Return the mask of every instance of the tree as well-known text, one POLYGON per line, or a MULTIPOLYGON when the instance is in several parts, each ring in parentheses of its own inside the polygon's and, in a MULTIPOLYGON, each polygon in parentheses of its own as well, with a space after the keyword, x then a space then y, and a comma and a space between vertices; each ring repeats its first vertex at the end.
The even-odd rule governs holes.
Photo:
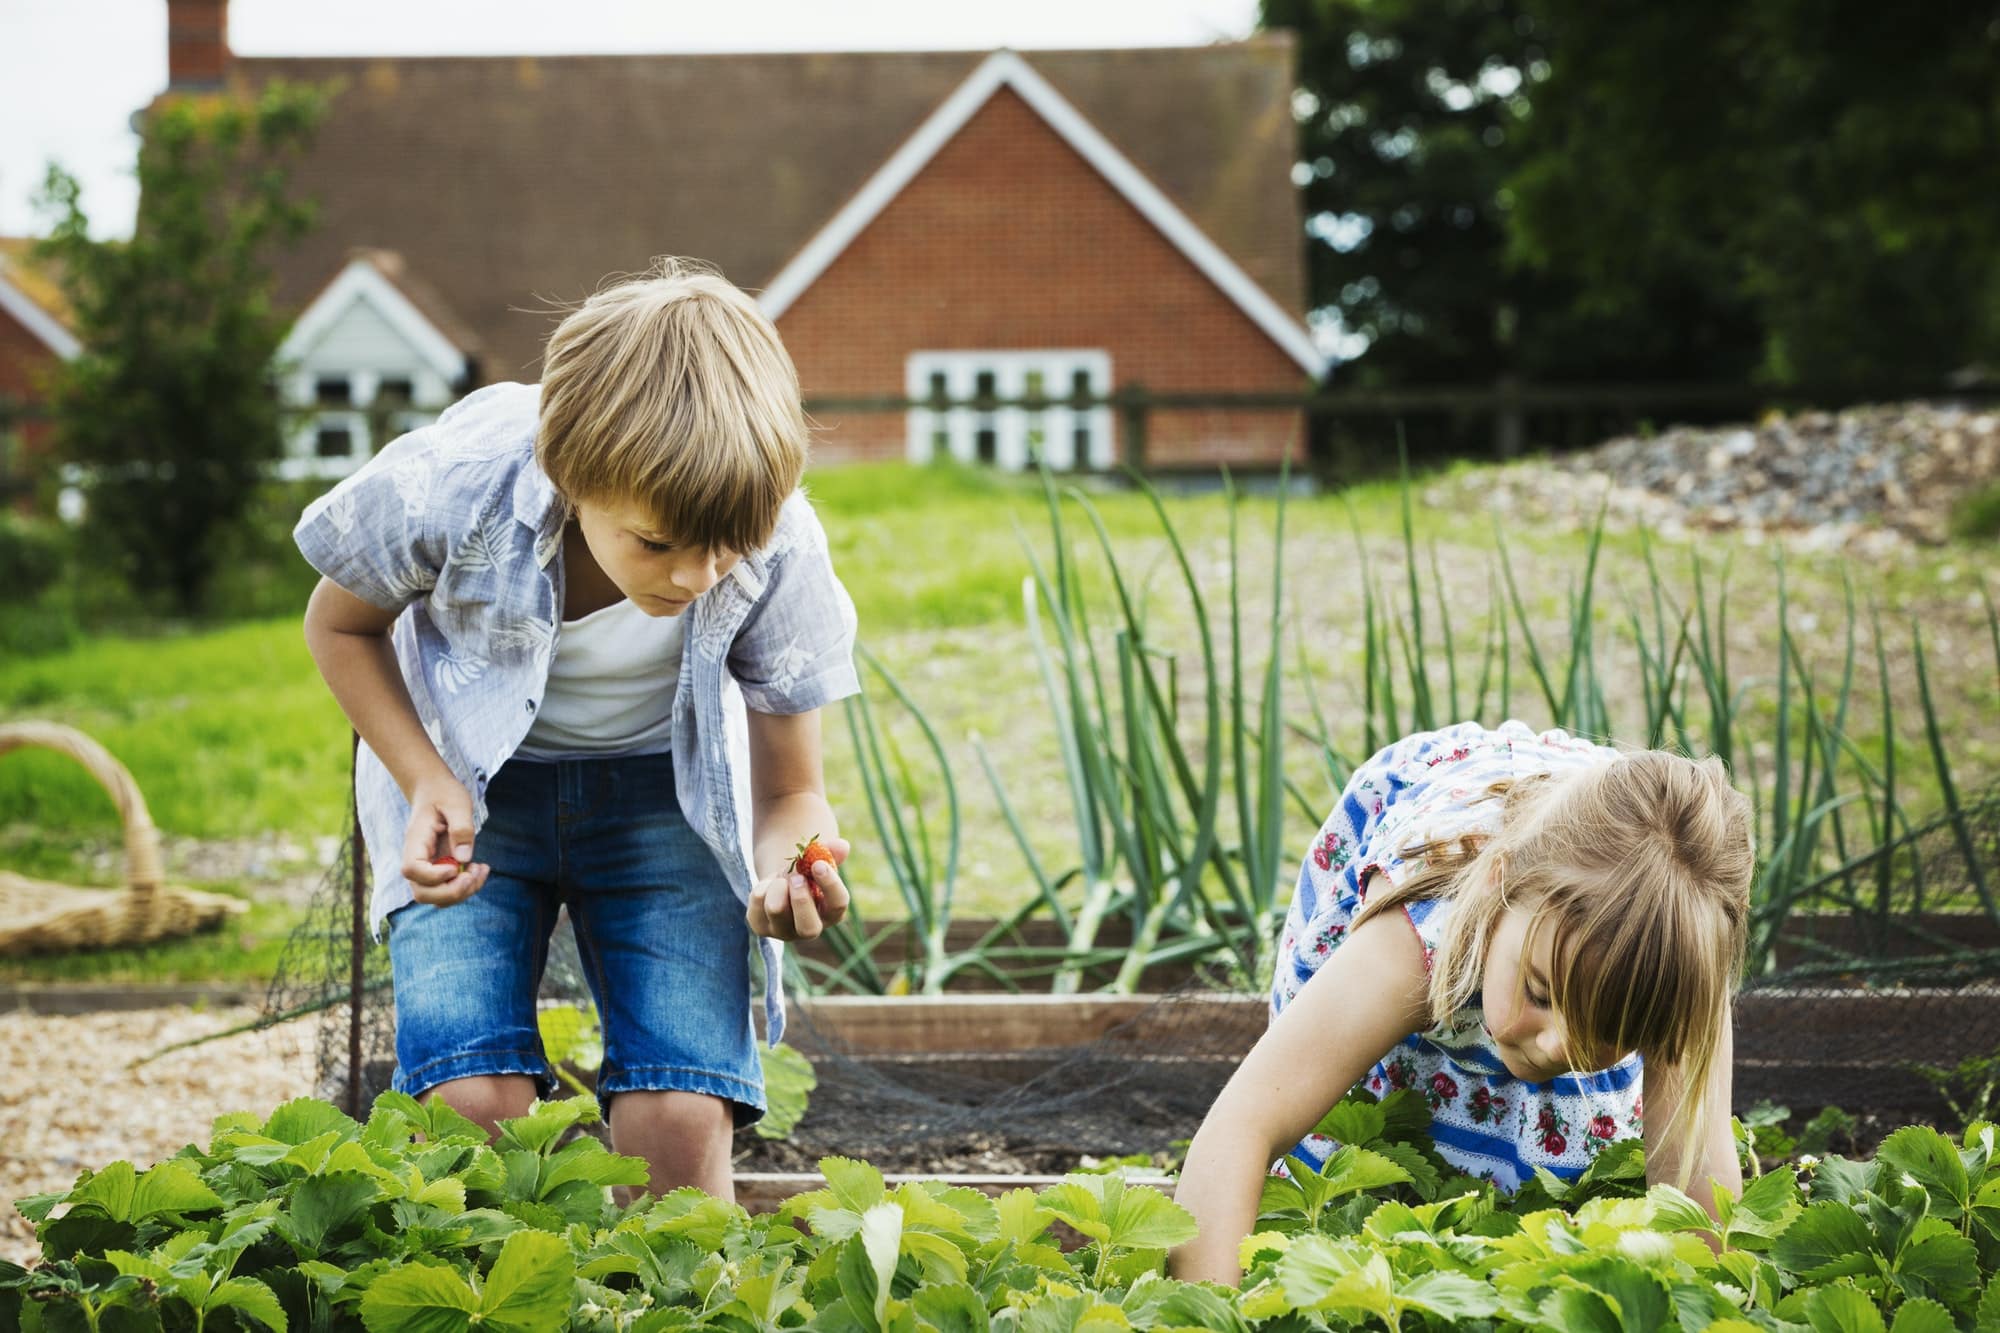
POLYGON ((1515 176, 1514 255, 1537 270, 1571 282, 1598 314, 1615 320, 1646 312, 1650 285, 1670 274, 1739 293, 1759 332, 1752 371, 1773 384, 1929 382, 1995 351, 2000 316, 2000 15, 1991 4, 1947 0, 1908 7, 1844 0, 1691 0, 1671 5, 1602 4, 1595 0, 1532 0, 1559 54, 1536 94, 1515 176))
POLYGON ((137 165, 142 200, 130 241, 93 240, 75 178, 51 165, 40 203, 56 220, 43 249, 58 264, 83 351, 59 371, 52 393, 57 455, 89 471, 87 528, 141 589, 169 592, 181 612, 196 612, 213 565, 214 534, 241 516, 265 468, 282 453, 281 409, 272 383, 273 363, 289 320, 273 306, 268 254, 309 227, 311 207, 288 195, 288 162, 307 144, 324 110, 323 94, 309 88, 272 83, 252 100, 224 95, 168 96, 147 111, 137 165))
POLYGON ((1529 167, 1529 131, 1539 114, 1543 86, 1561 70, 1566 48, 1547 27, 1545 0, 1262 0, 1263 26, 1294 29, 1299 45, 1298 113, 1313 305, 1332 314, 1366 349, 1339 373, 1346 384, 1486 383, 1503 376, 1548 380, 1691 379, 1742 372, 1757 353, 1757 333, 1744 304, 1707 270, 1664 266, 1633 280, 1644 301, 1612 306, 1594 301, 1578 274, 1522 261, 1513 235, 1514 179, 1529 167))

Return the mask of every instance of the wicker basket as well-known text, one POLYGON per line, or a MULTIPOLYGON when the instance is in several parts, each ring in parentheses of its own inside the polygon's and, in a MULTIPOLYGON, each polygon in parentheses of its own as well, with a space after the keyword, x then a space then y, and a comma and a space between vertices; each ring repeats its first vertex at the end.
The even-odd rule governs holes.
POLYGON ((74 886, 38 880, 0 869, 0 957, 136 945, 192 933, 247 909, 239 898, 163 885, 158 833, 132 775, 96 741, 70 727, 49 722, 23 721, 0 724, 0 754, 26 746, 47 748, 74 758, 106 789, 119 809, 125 831, 128 887, 122 891, 74 886))

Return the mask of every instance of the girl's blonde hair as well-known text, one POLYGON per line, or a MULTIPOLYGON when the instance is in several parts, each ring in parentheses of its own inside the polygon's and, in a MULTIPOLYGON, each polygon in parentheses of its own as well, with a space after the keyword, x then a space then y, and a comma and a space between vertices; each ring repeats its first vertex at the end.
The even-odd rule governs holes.
POLYGON ((806 464, 808 435, 796 371, 771 322, 746 294, 699 261, 659 258, 645 275, 601 289, 565 318, 546 344, 536 459, 565 501, 634 500, 650 509, 664 532, 678 542, 744 553, 765 545, 806 464))
POLYGON ((1632 752, 1558 779, 1546 775, 1492 784, 1488 796, 1503 801, 1499 831, 1427 842, 1402 854, 1419 865, 1401 883, 1370 895, 1362 919, 1414 900, 1451 897, 1455 903, 1432 961, 1428 998, 1433 1020, 1442 1023, 1477 995, 1490 942, 1501 914, 1516 906, 1530 913, 1528 941, 1548 932, 1551 943, 1550 1003, 1563 1024, 1571 1068, 1586 1068, 1579 1054, 1592 1050, 1639 1051, 1646 1060, 1680 1068, 1686 1091, 1662 1140, 1677 1149, 1683 1185, 1693 1162, 1720 1034, 1742 969, 1754 862, 1751 803, 1731 785, 1722 762, 1653 750, 1632 752))

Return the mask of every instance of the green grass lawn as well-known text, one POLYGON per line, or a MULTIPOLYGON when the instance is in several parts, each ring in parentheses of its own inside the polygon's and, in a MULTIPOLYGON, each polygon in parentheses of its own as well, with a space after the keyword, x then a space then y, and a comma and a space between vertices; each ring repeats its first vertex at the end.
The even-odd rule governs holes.
MULTIPOLYGON (((1075 861, 1075 836, 1050 713, 1024 627, 1020 585, 1030 569, 1022 534, 1044 562, 1051 553, 1048 519, 1037 480, 948 468, 871 465, 827 469, 808 478, 840 574, 860 611, 863 639, 914 695, 944 741, 961 803, 966 842, 956 909, 967 916, 1000 913, 1023 901, 1030 883, 971 744, 982 738, 1043 862, 1058 871, 1075 861)), ((296 613, 215 627, 93 637, 68 652, 0 660, 0 718, 48 717, 95 735, 132 770, 161 829, 171 837, 303 843, 344 830, 349 731, 305 651, 296 613)), ((1979 549, 1950 547, 1857 566, 1823 554, 1788 562, 1794 614, 1806 609, 1816 626, 1801 637, 1818 670, 1837 671, 1842 571, 1851 572, 1858 590, 1921 621, 1962 782, 2000 772, 2000 688, 1976 585, 1957 571, 1979 568, 1979 549)), ((1360 587, 1353 558, 1356 525, 1380 586, 1403 590, 1400 489, 1389 483, 1291 501, 1287 515, 1285 715, 1309 718, 1295 658, 1305 656, 1333 729, 1351 746, 1360 693, 1360 587)), ((117 819, 107 798, 71 760, 22 751, 0 759, 0 865, 52 879, 115 884, 117 819)), ((1466 467, 1420 483, 1414 521, 1420 551, 1435 543, 1464 673, 1470 677, 1486 622, 1493 530, 1476 509, 1483 473, 1466 467), (1434 489, 1465 500, 1435 503, 1434 489)), ((0 977, 219 977, 267 975, 292 909, 264 901, 227 934, 132 955, 0 964, 0 977)), ((1182 693, 1198 687, 1193 618, 1154 511, 1143 495, 1092 485, 1091 498, 1161 638, 1175 642, 1182 693)), ((1733 651, 1752 698, 1772 691, 1775 574, 1769 554, 1703 538, 1702 559, 1731 561, 1733 651)), ((871 918, 901 914, 879 859, 841 709, 826 716, 828 789, 858 852, 849 877, 871 918)), ((1509 530, 1506 538, 1533 615, 1559 624, 1587 542, 1572 525, 1509 530)), ((1172 495, 1164 501, 1205 592, 1219 652, 1226 652, 1228 506, 1220 494, 1172 495)), ((1248 672, 1261 666, 1275 501, 1260 494, 1241 509, 1248 672)), ((1636 536, 1613 534, 1602 556, 1599 620, 1607 646, 1624 635, 1624 600, 1645 578, 1636 536)), ((883 714, 915 772, 926 816, 942 819, 941 793, 915 728, 890 705, 883 714)), ((1064 512, 1089 599, 1103 609, 1111 587, 1092 533, 1073 505, 1064 512)), ((1315 800, 1326 800, 1315 747, 1300 733, 1287 740, 1285 768, 1315 800)), ((1547 711, 1523 672, 1503 710, 1489 699, 1488 721, 1509 712, 1532 722, 1547 711)), ((1927 767, 1913 704, 1899 698, 1899 729, 1912 773, 1927 767)), ((1867 656, 1853 723, 1858 738, 1873 737, 1872 656, 1867 656)), ((300 608, 311 577, 301 562, 259 575, 260 588, 297 587, 300 608)), ((1688 547, 1658 550, 1669 584, 1684 589, 1688 547)), ((1290 812, 1287 846, 1302 848, 1318 819, 1290 812)), ((1888 626, 1891 657, 1907 657, 1907 627, 1900 617, 1888 626)), ((1432 614, 1424 629, 1434 653, 1441 626, 1432 614)))

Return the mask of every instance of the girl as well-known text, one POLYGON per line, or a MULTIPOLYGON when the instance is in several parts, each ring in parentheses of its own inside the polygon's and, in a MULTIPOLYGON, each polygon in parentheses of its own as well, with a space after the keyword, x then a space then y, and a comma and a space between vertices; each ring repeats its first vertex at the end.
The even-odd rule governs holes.
POLYGON ((1752 866, 1751 809, 1716 759, 1696 761, 1661 751, 1620 752, 1511 720, 1492 732, 1471 722, 1399 740, 1356 771, 1305 860, 1279 948, 1271 1025, 1224 1089, 1192 1143, 1176 1194, 1200 1224, 1200 1235, 1172 1255, 1176 1277, 1237 1283, 1239 1242, 1255 1225, 1262 1178, 1281 1153, 1320 1167, 1336 1145, 1307 1132, 1356 1083, 1376 1093, 1414 1087, 1431 1103, 1436 1149, 1450 1163, 1511 1192, 1539 1167, 1574 1178, 1608 1142, 1644 1134, 1650 1181, 1741 1183, 1730 1126, 1730 995, 1742 961, 1752 866))

